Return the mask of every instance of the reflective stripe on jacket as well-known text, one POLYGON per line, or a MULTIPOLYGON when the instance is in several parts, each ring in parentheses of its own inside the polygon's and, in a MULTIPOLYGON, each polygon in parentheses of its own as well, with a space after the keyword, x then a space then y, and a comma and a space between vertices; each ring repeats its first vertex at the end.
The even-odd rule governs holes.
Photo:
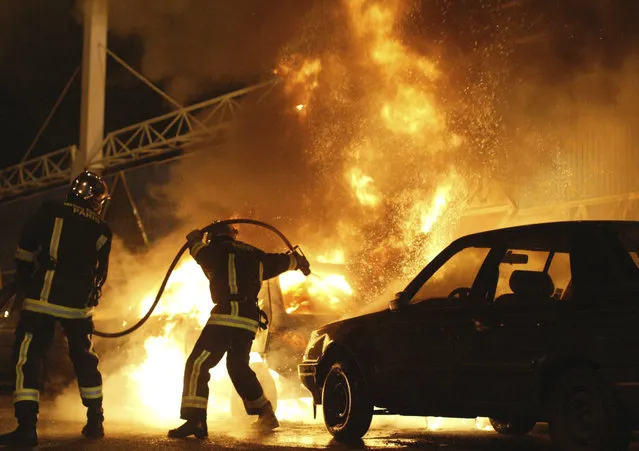
POLYGON ((24 226, 15 256, 20 280, 25 281, 26 297, 23 309, 63 318, 86 318, 93 314, 93 306, 97 303, 96 290, 106 281, 112 236, 110 229, 96 213, 82 205, 68 203, 44 203, 24 226))
POLYGON ((237 241, 225 236, 215 236, 209 244, 199 243, 192 244, 190 249, 191 254, 202 268, 210 281, 210 288, 213 301, 216 305, 207 324, 240 328, 254 333, 258 330, 259 310, 257 303, 257 297, 260 290, 262 281, 275 277, 288 270, 297 269, 297 263, 294 255, 281 253, 268 253, 245 243, 237 241))

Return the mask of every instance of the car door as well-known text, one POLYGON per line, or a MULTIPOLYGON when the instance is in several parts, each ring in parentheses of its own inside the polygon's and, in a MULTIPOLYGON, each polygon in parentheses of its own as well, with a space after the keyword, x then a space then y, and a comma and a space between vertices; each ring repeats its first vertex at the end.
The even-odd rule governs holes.
POLYGON ((568 254, 549 251, 534 251, 511 249, 510 254, 527 256, 524 264, 503 263, 499 265, 499 274, 494 301, 476 311, 473 318, 474 327, 465 338, 466 346, 463 359, 460 380, 464 398, 476 408, 497 412, 522 412, 523 406, 532 406, 535 398, 534 365, 552 349, 557 340, 558 325, 565 306, 561 304, 560 298, 571 278, 568 254), (532 281, 529 286, 535 287, 535 281, 546 284, 546 292, 529 295, 514 293, 512 279, 516 272, 532 281))
POLYGON ((456 373, 456 341, 459 334, 460 316, 466 307, 475 278, 489 250, 471 246, 454 251, 450 256, 426 273, 421 284, 408 303, 395 311, 387 311, 376 320, 374 368, 379 392, 386 400, 386 404, 396 406, 401 409, 416 410, 420 413, 436 414, 449 404, 454 393, 456 373))

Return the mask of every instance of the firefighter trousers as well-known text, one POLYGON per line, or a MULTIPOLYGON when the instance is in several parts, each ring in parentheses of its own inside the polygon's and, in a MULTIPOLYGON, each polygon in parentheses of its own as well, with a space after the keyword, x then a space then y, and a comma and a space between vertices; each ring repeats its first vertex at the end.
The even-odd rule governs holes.
POLYGON ((187 360, 185 369, 182 401, 181 408, 181 418, 187 420, 206 420, 206 414, 209 392, 208 384, 210 377, 209 370, 217 365, 227 352, 227 370, 234 387, 242 399, 246 410, 249 415, 258 415, 268 402, 254 371, 249 367, 250 351, 254 337, 253 333, 239 328, 216 325, 206 325, 187 360))
POLYGON ((13 360, 15 372, 14 403, 16 415, 18 419, 37 415, 39 404, 39 397, 43 360, 54 336, 56 322, 60 322, 65 332, 67 338, 69 354, 76 374, 83 404, 89 408, 101 409, 102 401, 102 378, 98 368, 98 357, 93 350, 91 339, 93 331, 93 323, 92 318, 71 319, 64 319, 44 314, 23 310, 16 331, 16 338, 13 351, 13 360))

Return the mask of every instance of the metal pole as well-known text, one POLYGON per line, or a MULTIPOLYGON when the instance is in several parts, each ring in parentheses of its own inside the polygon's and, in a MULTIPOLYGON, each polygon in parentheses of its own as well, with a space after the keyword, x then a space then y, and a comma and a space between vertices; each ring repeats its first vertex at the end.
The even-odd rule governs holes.
POLYGON ((84 170, 88 168, 102 173, 103 168, 94 162, 102 160, 102 144, 104 137, 104 122, 106 71, 106 62, 107 24, 108 13, 107 0, 84 0, 84 34, 82 76, 82 94, 80 128, 80 147, 72 166, 71 179, 84 170))
POLYGON ((148 248, 149 243, 147 235, 140 215, 135 201, 130 191, 126 177, 124 172, 120 171, 119 175, 131 206, 139 231, 140 230, 145 246, 148 248))

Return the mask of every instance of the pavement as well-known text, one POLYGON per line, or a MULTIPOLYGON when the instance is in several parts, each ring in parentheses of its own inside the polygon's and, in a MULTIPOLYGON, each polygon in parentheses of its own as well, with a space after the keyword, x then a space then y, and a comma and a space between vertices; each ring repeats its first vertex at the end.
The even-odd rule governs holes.
MULTIPOLYGON (((281 421, 281 427, 269 434, 260 434, 253 431, 248 424, 224 417, 209 418, 209 438, 204 440, 192 438, 181 440, 170 439, 166 436, 167 426, 158 427, 133 420, 118 418, 118 413, 110 412, 105 423, 106 438, 94 441, 82 438, 80 431, 83 425, 83 418, 61 419, 53 415, 60 410, 54 403, 45 401, 42 405, 39 424, 40 449, 71 450, 173 450, 208 449, 223 450, 227 449, 244 450, 321 449, 345 450, 358 449, 400 449, 462 451, 552 451, 546 425, 539 424, 531 434, 523 437, 503 437, 494 432, 475 429, 473 420, 457 421, 434 425, 443 429, 429 430, 426 419, 384 416, 374 418, 372 426, 363 440, 351 443, 341 443, 334 440, 320 420, 305 419, 281 421)), ((0 395, 0 432, 11 430, 15 426, 10 397, 0 395)), ((177 426, 182 423, 177 417, 172 426, 177 426)), ((639 450, 639 443, 635 443, 630 449, 639 450)))
POLYGON ((213 449, 220 450, 229 449, 242 450, 323 449, 345 450, 356 449, 408 449, 464 451, 514 451, 551 450, 548 441, 544 434, 536 434, 516 439, 502 437, 490 432, 426 432, 422 430, 403 429, 399 430, 384 426, 373 426, 362 441, 346 444, 337 442, 319 425, 285 423, 277 430, 268 434, 259 434, 243 429, 238 429, 228 422, 210 423, 210 437, 204 441, 193 438, 179 440, 166 438, 166 430, 155 430, 147 427, 142 429, 119 424, 111 424, 106 427, 107 436, 103 440, 91 441, 80 437, 79 430, 83 427, 81 423, 67 423, 51 421, 42 421, 39 427, 40 443, 39 449, 78 450, 142 450, 150 449, 163 450, 213 449))

